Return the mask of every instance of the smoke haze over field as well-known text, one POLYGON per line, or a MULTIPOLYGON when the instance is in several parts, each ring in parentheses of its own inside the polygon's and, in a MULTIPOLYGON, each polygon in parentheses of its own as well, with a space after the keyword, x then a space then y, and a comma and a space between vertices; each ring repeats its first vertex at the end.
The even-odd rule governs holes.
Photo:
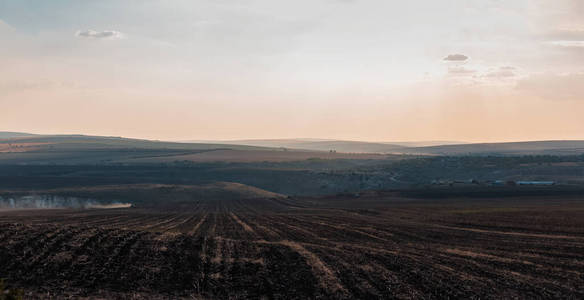
POLYGON ((0 197, 0 209, 52 209, 73 208, 77 209, 82 208, 82 209, 99 208, 103 209, 110 208, 119 208, 130 207, 131 204, 115 202, 107 202, 89 199, 86 199, 74 197, 64 197, 52 195, 26 195, 28 196, 0 197))

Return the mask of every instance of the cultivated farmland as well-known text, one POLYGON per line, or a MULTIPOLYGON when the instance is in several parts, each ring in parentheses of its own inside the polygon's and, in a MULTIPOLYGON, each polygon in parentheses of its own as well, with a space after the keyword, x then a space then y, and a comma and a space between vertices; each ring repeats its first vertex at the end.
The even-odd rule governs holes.
POLYGON ((33 298, 65 297, 146 298, 197 298, 340 299, 359 298, 363 299, 476 298, 584 298, 584 202, 581 196, 532 196, 528 197, 423 199, 407 198, 395 192, 370 192, 357 195, 352 194, 323 197, 286 198, 282 197, 238 199, 228 198, 208 200, 196 199, 188 206, 159 208, 14 210, 0 212, 0 275, 33 298))

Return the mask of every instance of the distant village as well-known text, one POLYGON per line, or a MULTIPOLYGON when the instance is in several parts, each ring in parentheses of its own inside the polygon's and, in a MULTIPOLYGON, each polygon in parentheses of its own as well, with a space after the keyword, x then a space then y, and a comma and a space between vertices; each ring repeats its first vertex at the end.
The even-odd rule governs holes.
POLYGON ((442 185, 446 186, 463 185, 479 185, 502 186, 549 186, 557 184, 555 181, 525 181, 503 180, 495 180, 479 181, 475 179, 469 179, 467 180, 432 180, 431 183, 433 185, 442 185))

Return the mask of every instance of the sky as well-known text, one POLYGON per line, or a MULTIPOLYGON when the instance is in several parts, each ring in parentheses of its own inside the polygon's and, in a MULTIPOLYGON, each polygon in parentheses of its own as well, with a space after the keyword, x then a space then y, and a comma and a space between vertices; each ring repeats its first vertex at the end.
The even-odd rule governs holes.
POLYGON ((0 0, 0 130, 50 134, 73 133, 170 140, 217 140, 263 138, 323 138, 374 141, 405 141, 438 140, 480 142, 568 139, 584 139, 584 1, 576 0, 445 0, 441 1, 341 0, 159 0, 76 0, 0 0))

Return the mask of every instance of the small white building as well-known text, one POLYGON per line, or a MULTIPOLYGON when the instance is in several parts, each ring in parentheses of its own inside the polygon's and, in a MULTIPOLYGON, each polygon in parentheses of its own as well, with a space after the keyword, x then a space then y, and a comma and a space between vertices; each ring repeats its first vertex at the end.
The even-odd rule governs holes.
POLYGON ((553 181, 516 181, 517 185, 553 185, 556 183, 553 181))

